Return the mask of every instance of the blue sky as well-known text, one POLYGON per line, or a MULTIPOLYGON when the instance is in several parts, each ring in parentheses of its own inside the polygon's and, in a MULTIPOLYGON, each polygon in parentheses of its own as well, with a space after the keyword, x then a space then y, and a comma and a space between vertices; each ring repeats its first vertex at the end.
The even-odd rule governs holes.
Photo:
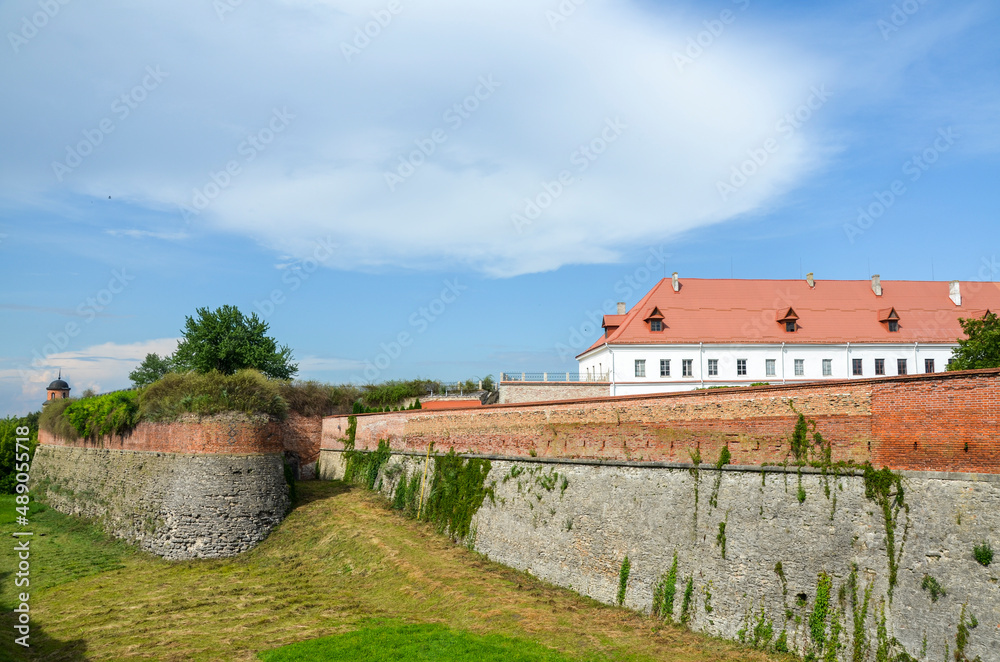
POLYGON ((812 270, 818 279, 997 279, 1000 193, 1000 7, 991 2, 689 2, 573 0, 483 2, 181 1, 154 8, 119 2, 12 1, 0 5, 0 84, 6 93, 0 117, 0 415, 34 410, 60 368, 76 390, 120 388, 147 351, 170 352, 186 317, 199 307, 233 304, 266 318, 276 339, 293 347, 303 378, 337 382, 423 377, 456 380, 513 370, 573 370, 573 356, 598 337, 601 308, 620 299, 632 305, 661 277, 798 278, 812 270))

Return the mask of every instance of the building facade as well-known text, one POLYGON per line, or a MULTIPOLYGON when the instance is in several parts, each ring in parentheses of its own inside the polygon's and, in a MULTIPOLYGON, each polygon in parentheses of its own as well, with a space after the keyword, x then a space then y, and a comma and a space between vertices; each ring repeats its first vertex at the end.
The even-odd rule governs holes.
POLYGON ((811 274, 804 280, 679 279, 677 274, 662 280, 630 310, 619 304, 618 314, 603 316, 604 335, 578 357, 581 377, 608 374, 610 395, 626 395, 765 383, 774 384, 940 372, 946 370, 958 338, 964 337, 959 320, 1000 311, 1000 284, 979 282, 885 281, 874 275, 871 281, 816 281, 811 274))

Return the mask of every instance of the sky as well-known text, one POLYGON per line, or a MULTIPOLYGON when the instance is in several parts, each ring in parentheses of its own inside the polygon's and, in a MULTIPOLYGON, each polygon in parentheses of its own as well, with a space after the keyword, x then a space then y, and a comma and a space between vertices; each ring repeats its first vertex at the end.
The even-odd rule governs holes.
POLYGON ((794 279, 813 271, 817 279, 988 280, 999 278, 1000 226, 1000 4, 929 0, 816 2, 609 0, 426 1, 184 0, 152 6, 113 1, 7 0, 0 9, 0 281, 0 416, 38 410, 47 384, 61 372, 76 392, 128 387, 128 374, 148 352, 172 353, 187 316, 229 303, 263 318, 279 343, 291 346, 302 379, 358 384, 414 377, 461 380, 512 371, 571 371, 618 300, 632 306, 662 277, 794 279))

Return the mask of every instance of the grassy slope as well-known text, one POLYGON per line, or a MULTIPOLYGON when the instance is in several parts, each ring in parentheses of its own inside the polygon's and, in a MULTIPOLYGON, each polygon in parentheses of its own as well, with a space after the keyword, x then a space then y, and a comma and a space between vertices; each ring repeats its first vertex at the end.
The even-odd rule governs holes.
MULTIPOLYGON (((478 634, 497 634, 531 639, 574 657, 604 656, 617 661, 661 660, 692 662, 781 659, 670 627, 622 609, 608 607, 499 565, 448 542, 424 524, 402 518, 387 510, 382 497, 338 483, 299 483, 300 505, 260 547, 236 559, 165 562, 96 536, 91 528, 49 510, 33 517, 32 529, 55 543, 62 536, 62 543, 36 547, 32 577, 51 586, 32 593, 33 660, 254 660, 257 652, 299 641, 349 631, 383 618, 398 623, 436 623, 478 634), (85 577, 87 559, 95 559, 94 574, 85 577)), ((0 660, 11 646, 11 615, 4 605, 0 660)), ((8 532, 13 503, 0 498, 0 519, 8 532)), ((7 544, 0 553, 5 574, 13 565, 7 544)), ((3 600, 9 601, 9 576, 5 576, 3 600)))

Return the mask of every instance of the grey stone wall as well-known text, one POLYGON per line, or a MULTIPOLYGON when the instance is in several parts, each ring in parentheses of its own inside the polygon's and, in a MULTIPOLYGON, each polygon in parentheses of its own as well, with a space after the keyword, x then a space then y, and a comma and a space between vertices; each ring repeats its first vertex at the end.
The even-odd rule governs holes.
POLYGON ((31 489, 39 498, 61 512, 98 520, 110 534, 137 544, 143 549, 170 560, 232 556, 254 547, 284 518, 290 504, 281 456, 277 454, 245 455, 199 455, 79 448, 39 445, 33 460, 31 489))
MULTIPOLYGON (((771 645, 784 630, 789 648, 803 653, 817 648, 809 621, 815 611, 820 572, 830 576, 830 603, 823 636, 830 640, 834 617, 840 624, 838 660, 850 660, 859 634, 863 660, 875 660, 880 642, 894 656, 904 651, 917 660, 953 660, 963 605, 969 634, 964 657, 989 662, 1000 659, 1000 476, 904 472, 904 498, 894 529, 898 576, 890 602, 886 525, 881 507, 866 497, 862 476, 825 476, 813 470, 785 472, 778 467, 726 467, 721 471, 703 463, 695 476, 694 467, 494 460, 487 482, 495 483, 495 502, 486 501, 473 520, 474 548, 495 560, 606 603, 615 603, 622 561, 627 553, 631 567, 624 605, 640 611, 650 612, 655 584, 670 568, 676 551, 678 570, 673 618, 680 620, 688 578, 693 586, 688 612, 692 629, 731 639, 753 640, 755 632, 771 631, 771 645), (973 546, 987 539, 998 552, 996 562, 985 568, 973 559, 973 546), (933 600, 923 577, 932 577, 946 593, 933 600), (852 625, 862 614, 866 590, 870 597, 860 633, 852 625), (884 614, 885 636, 877 635, 884 614), (849 587, 853 570, 856 592, 849 587)), ((338 452, 323 451, 320 476, 333 479, 343 474, 338 452)), ((395 454, 385 466, 403 465, 409 473, 423 466, 423 457, 395 454)), ((396 482, 386 475, 380 487, 389 496, 396 482)))
MULTIPOLYGON (((562 400, 597 397, 608 397, 610 393, 609 383, 568 382, 501 382, 498 387, 500 404, 562 400)), ((553 373, 553 377, 558 377, 559 373, 553 373)))

